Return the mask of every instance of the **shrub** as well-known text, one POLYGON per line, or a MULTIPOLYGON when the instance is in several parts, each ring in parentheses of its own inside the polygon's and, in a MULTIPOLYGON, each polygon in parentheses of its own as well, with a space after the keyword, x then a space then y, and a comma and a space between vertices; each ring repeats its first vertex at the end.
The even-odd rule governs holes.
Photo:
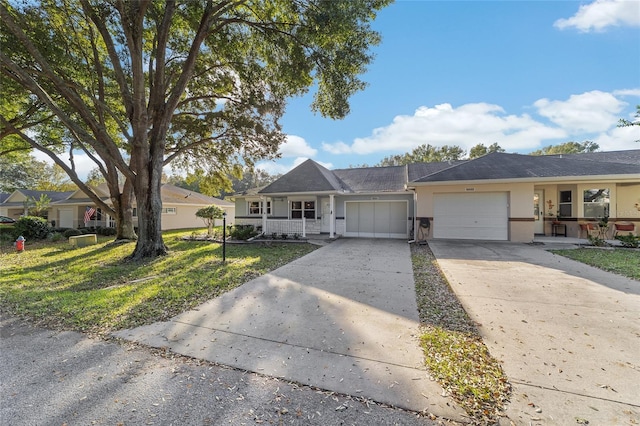
POLYGON ((46 219, 40 217, 30 216, 23 216, 19 218, 14 227, 14 234, 18 236, 22 235, 25 239, 29 240, 29 239, 33 240, 46 239, 50 231, 49 225, 46 219))
POLYGON ((71 228, 73 229, 67 229, 67 230, 63 232, 63 236, 68 239, 69 237, 74 236, 82 235, 82 233, 80 230, 71 228))
POLYGON ((615 237, 617 240, 621 241, 623 247, 632 248, 636 248, 640 247, 640 237, 634 235, 628 234, 630 235, 619 235, 615 237))
POLYGON ((72 228, 56 227, 52 227, 54 228, 51 228, 51 232, 56 233, 64 234, 64 232, 70 229, 74 229, 72 228))
POLYGON ((63 239, 63 235, 61 233, 57 232, 50 233, 48 239, 53 242, 57 242, 63 239))
POLYGON ((257 235, 257 233, 252 225, 236 225, 231 228, 230 233, 231 238, 238 240, 246 240, 252 237, 257 235))
POLYGON ((96 230, 97 235, 110 236, 116 235, 116 229, 112 227, 98 227, 96 230))
POLYGON ((599 236, 588 235, 587 238, 590 244, 594 246, 601 247, 607 245, 606 241, 602 238, 598 237, 599 236))

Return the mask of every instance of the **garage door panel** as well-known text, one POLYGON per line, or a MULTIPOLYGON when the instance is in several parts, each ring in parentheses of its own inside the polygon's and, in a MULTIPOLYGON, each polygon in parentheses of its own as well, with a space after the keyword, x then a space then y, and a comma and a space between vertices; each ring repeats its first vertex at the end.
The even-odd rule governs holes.
POLYGON ((355 233, 357 235, 359 223, 358 225, 359 209, 359 203, 346 203, 346 233, 349 234, 355 233))
POLYGON ((388 234, 390 226, 390 212, 389 203, 374 203, 374 232, 377 233, 388 234))
POLYGON ((407 218, 407 203, 390 203, 390 213, 389 230, 390 234, 395 235, 399 235, 406 236, 408 219, 407 218))
POLYGON ((72 228, 74 227, 73 222, 73 210, 69 209, 61 209, 60 211, 59 209, 60 222, 59 226, 62 228, 72 228))
POLYGON ((373 235, 375 228, 374 216, 373 203, 360 203, 359 210, 359 216, 358 221, 359 223, 358 232, 373 235))
POLYGON ((457 194, 434 194, 434 238, 494 240, 508 240, 508 224, 507 193, 487 193, 457 194))
POLYGON ((352 202, 346 202, 346 221, 345 236, 358 237, 383 238, 407 238, 407 213, 408 205, 406 201, 392 201, 358 202, 354 201, 352 202))

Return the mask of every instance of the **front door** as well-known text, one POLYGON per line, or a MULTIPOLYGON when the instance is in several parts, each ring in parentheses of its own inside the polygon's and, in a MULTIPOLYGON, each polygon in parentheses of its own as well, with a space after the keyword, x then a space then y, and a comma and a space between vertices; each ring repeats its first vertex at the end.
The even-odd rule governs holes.
POLYGON ((545 232, 544 227, 544 191, 535 191, 533 200, 534 216, 534 233, 544 235, 545 232))
POLYGON ((321 211, 321 233, 330 233, 330 228, 331 212, 330 199, 328 198, 322 198, 321 201, 322 210, 321 211))

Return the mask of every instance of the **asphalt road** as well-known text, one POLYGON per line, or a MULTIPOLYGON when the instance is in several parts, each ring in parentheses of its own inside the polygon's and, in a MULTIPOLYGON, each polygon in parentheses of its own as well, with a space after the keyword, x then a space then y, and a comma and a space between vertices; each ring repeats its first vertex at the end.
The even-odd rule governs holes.
POLYGON ((365 424, 390 425, 428 425, 451 424, 418 416, 414 413, 388 407, 342 395, 184 357, 161 355, 159 351, 129 344, 90 339, 80 333, 42 329, 12 317, 0 316, 0 425, 212 425, 229 424, 358 425, 365 424))

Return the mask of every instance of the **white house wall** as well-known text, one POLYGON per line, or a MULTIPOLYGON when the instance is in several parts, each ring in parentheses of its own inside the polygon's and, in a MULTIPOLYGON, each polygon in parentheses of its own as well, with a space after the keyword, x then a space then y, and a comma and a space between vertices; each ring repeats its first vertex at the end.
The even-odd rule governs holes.
MULTIPOLYGON (((163 204, 163 208, 176 208, 176 214, 169 214, 163 213, 161 217, 162 230, 198 228, 207 227, 203 219, 199 218, 194 214, 204 206, 196 206, 177 204, 163 204)), ((230 225, 234 224, 235 210, 232 206, 229 208, 223 208, 227 213, 227 224, 230 225)), ((221 220, 216 222, 221 223, 221 220)))

